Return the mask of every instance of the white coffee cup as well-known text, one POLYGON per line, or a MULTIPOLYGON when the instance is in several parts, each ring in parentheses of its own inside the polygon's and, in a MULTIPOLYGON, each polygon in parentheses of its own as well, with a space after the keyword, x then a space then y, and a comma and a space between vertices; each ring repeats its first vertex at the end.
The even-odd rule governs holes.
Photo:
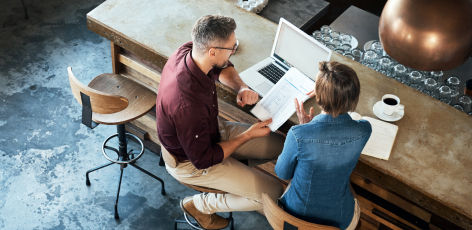
POLYGON ((404 110, 404 105, 400 104, 400 100, 398 96, 391 94, 386 94, 382 97, 383 113, 389 116, 393 114, 395 112, 400 110, 404 110))

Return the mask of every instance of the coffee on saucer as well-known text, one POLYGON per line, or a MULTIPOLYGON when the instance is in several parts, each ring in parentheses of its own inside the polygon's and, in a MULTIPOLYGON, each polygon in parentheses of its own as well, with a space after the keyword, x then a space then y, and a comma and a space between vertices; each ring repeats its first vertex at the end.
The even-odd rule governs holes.
POLYGON ((383 113, 385 114, 389 116, 390 116, 395 112, 399 110, 403 110, 404 108, 404 106, 400 104, 400 99, 396 95, 390 94, 386 94, 382 97, 383 113))

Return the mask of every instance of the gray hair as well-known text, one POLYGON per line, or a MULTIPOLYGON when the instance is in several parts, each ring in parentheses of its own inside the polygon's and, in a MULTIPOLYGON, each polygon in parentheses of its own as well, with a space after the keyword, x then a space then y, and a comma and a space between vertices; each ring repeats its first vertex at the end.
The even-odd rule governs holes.
POLYGON ((236 24, 233 18, 217 15, 206 15, 197 20, 192 30, 191 37, 192 35, 193 46, 200 51, 204 51, 210 48, 212 42, 224 42, 229 38, 236 28, 236 24))

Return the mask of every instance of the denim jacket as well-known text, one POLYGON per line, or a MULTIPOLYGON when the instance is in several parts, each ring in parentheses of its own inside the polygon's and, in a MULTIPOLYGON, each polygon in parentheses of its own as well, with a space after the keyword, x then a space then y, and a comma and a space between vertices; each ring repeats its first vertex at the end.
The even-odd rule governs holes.
POLYGON ((310 123, 294 126, 288 132, 282 152, 277 161, 275 172, 282 179, 291 179, 291 184, 288 190, 283 196, 281 200, 285 210, 297 217, 310 222, 334 226, 344 229, 350 224, 354 210, 354 199, 349 187, 350 176, 366 143, 370 136, 372 131, 370 123, 364 120, 355 121, 346 113, 335 118, 327 114, 318 114, 310 123))

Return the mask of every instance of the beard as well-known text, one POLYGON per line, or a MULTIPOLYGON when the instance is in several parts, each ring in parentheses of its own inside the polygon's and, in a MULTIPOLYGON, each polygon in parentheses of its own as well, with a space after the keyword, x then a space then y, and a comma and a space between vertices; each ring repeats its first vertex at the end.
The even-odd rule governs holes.
POLYGON ((212 67, 215 68, 222 69, 226 68, 229 64, 229 60, 225 61, 222 65, 215 64, 214 63, 212 67))

